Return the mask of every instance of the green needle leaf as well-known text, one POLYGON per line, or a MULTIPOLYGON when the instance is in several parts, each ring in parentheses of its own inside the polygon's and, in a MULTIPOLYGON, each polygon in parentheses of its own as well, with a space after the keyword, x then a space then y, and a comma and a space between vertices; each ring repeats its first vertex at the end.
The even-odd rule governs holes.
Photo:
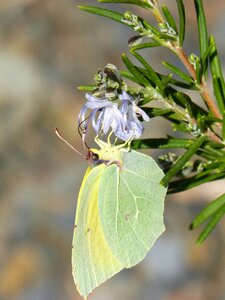
POLYGON ((222 129, 222 136, 224 142, 225 140, 225 112, 223 115, 222 129))
POLYGON ((136 83, 140 84, 140 81, 135 78, 130 72, 126 70, 122 70, 121 72, 120 70, 120 75, 124 78, 126 78, 136 83))
POLYGON ((205 52, 207 51, 208 45, 208 37, 206 21, 202 0, 195 0, 195 7, 197 18, 198 30, 199 42, 201 58, 203 57, 205 52))
POLYGON ((179 21, 179 45, 182 46, 184 40, 185 34, 185 10, 183 0, 176 0, 178 8, 179 16, 180 20, 179 21))
POLYGON ((208 60, 210 56, 210 52, 212 51, 214 45, 212 44, 208 46, 207 50, 204 54, 201 60, 202 72, 203 75, 206 75, 208 67, 208 60))
POLYGON ((170 194, 175 193, 182 192, 193 188, 203 184, 206 183, 224 178, 225 174, 225 173, 222 173, 218 174, 206 175, 205 177, 198 180, 194 177, 189 178, 187 179, 177 180, 173 182, 170 183, 169 187, 169 191, 168 191, 170 194))
POLYGON ((91 6, 80 6, 79 4, 78 8, 84 11, 94 14, 109 18, 128 26, 131 27, 130 25, 124 23, 122 20, 124 17, 124 15, 120 13, 110 10, 97 7, 91 6))
POLYGON ((170 12, 166 6, 162 6, 161 8, 166 20, 171 28, 173 28, 173 29, 176 33, 178 32, 175 20, 174 19, 170 12))
POLYGON ((209 235, 212 231, 223 216, 225 213, 225 204, 219 208, 212 217, 211 219, 199 236, 196 242, 199 245, 203 243, 203 242, 209 235))
POLYGON ((177 161, 173 166, 166 174, 162 180, 161 183, 162 185, 167 186, 172 177, 174 177, 182 168, 188 161, 196 152, 202 144, 206 139, 206 136, 203 135, 196 139, 190 147, 177 161))
POLYGON ((225 83, 223 75, 220 61, 214 37, 210 35, 210 43, 211 47, 210 56, 210 65, 211 71, 213 78, 214 95, 215 95, 220 111, 223 114, 225 110, 225 83))
POLYGON ((185 139, 167 138, 151 138, 153 139, 148 139, 136 140, 132 141, 131 147, 133 148, 131 149, 150 149, 148 148, 155 149, 165 149, 184 148, 188 148, 192 145, 193 141, 194 140, 189 139, 185 139))
POLYGON ((130 50, 131 54, 133 54, 142 64, 145 68, 147 72, 150 79, 154 82, 156 86, 160 88, 162 84, 161 85, 161 80, 159 78, 157 74, 148 63, 143 57, 133 50, 130 50))
POLYGON ((162 62, 164 66, 176 74, 181 78, 187 82, 193 84, 193 79, 185 73, 175 66, 165 61, 162 62))
POLYGON ((82 91, 90 91, 90 92, 94 90, 95 86, 96 85, 87 85, 85 86, 79 86, 78 89, 82 91))
POLYGON ((215 76, 213 76, 213 82, 214 94, 218 104, 219 109, 222 114, 225 110, 224 106, 225 104, 225 100, 222 88, 222 83, 220 79, 221 78, 219 78, 215 76))
POLYGON ((146 77, 142 74, 136 66, 130 61, 126 55, 127 54, 122 54, 122 59, 125 65, 130 72, 136 79, 140 85, 144 85, 146 88, 146 86, 150 86, 150 84, 146 77))
POLYGON ((201 61, 198 56, 197 58, 196 56, 196 80, 198 84, 200 84, 202 80, 203 71, 202 68, 201 61))
POLYGON ((133 46, 132 47, 131 49, 134 50, 139 50, 147 48, 151 48, 160 46, 160 43, 156 42, 152 42, 148 43, 145 43, 133 46))
POLYGON ((198 215, 196 217, 191 224, 190 227, 191 230, 196 228, 204 222, 218 210, 222 206, 225 204, 225 194, 222 195, 213 201, 198 215))
POLYGON ((149 3, 139 0, 98 0, 98 2, 103 3, 124 3, 136 5, 146 9, 151 9, 152 7, 149 3))

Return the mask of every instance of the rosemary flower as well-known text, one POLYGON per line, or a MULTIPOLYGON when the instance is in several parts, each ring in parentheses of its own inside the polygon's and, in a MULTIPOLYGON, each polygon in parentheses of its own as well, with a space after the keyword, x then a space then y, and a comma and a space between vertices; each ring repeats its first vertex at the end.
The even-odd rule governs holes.
POLYGON ((144 129, 142 124, 138 117, 141 116, 145 121, 149 121, 149 117, 141 108, 137 106, 133 97, 126 92, 123 90, 122 94, 118 94, 118 98, 110 102, 106 97, 98 98, 88 93, 85 96, 87 101, 81 110, 79 116, 78 120, 79 124, 83 124, 85 130, 88 128, 90 121, 95 131, 98 135, 102 134, 106 135, 110 129, 114 132, 115 136, 125 141, 129 139, 139 138, 142 134, 144 129), (91 113, 86 117, 87 110, 91 108, 91 113))

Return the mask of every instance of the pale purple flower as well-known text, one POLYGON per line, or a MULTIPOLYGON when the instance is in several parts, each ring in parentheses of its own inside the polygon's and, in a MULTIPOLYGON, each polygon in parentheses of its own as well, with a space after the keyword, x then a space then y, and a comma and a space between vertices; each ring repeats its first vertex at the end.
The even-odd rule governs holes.
POLYGON ((87 100, 86 104, 83 107, 80 112, 78 120, 79 124, 82 124, 85 129, 87 129, 91 120, 92 125, 97 134, 101 134, 102 133, 106 135, 110 129, 114 132, 115 136, 125 141, 129 139, 139 138, 142 134, 144 129, 142 124, 138 118, 138 116, 142 116, 145 121, 149 121, 149 117, 141 108, 137 106, 133 97, 126 92, 124 91, 118 95, 118 99, 110 101, 105 97, 101 98, 97 98, 92 95, 87 93, 85 96, 87 100), (86 118, 86 114, 88 109, 92 110, 90 114, 86 118))

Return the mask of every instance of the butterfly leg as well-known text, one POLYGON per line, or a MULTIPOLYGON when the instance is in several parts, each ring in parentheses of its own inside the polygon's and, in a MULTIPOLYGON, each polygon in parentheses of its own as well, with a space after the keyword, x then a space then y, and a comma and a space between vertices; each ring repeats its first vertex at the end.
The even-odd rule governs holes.
POLYGON ((98 134, 95 138, 95 141, 96 143, 101 149, 106 148, 110 148, 112 146, 111 141, 110 139, 113 133, 113 131, 111 131, 108 136, 107 139, 107 143, 101 140, 100 141, 98 134))
POLYGON ((113 133, 113 129, 109 134, 107 138, 107 142, 109 147, 111 147, 112 146, 111 141, 110 139, 113 133))
POLYGON ((113 149, 117 150, 121 149, 125 152, 130 152, 131 148, 131 143, 133 139, 133 136, 130 136, 128 140, 127 140, 123 143, 113 147, 115 148, 113 149))
POLYGON ((102 149, 107 147, 107 143, 99 139, 98 135, 97 135, 94 140, 95 140, 95 143, 102 149))

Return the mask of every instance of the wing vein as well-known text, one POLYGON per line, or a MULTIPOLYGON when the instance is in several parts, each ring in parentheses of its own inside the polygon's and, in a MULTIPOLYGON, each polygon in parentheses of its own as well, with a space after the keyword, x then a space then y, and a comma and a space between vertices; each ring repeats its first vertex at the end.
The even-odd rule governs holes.
MULTIPOLYGON (((127 183, 122 177, 121 179, 124 183, 131 194, 135 202, 135 204, 137 212, 138 213, 136 218, 138 223, 139 223, 138 219, 138 215, 140 212, 139 208, 138 207, 136 199, 138 198, 133 194, 133 193, 127 183)), ((146 248, 147 250, 149 247, 140 237, 130 222, 128 223, 130 227, 134 233, 134 234, 137 238, 146 248)))

